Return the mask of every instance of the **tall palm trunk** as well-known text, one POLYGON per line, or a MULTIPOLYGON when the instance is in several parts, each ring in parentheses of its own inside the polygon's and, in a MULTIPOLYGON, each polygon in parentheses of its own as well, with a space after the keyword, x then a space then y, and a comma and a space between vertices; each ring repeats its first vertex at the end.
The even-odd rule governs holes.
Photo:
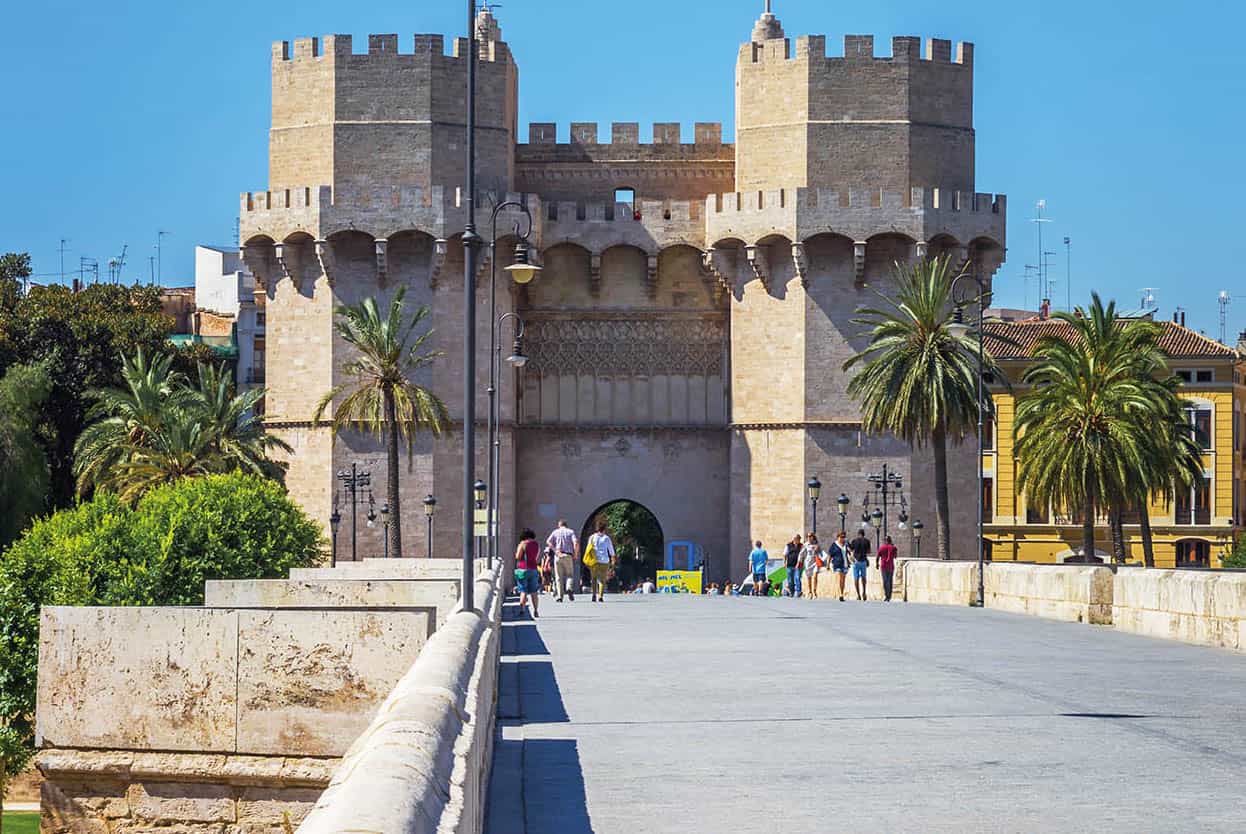
POLYGON ((394 558, 402 558, 401 531, 401 522, 402 518, 399 489, 399 428, 397 423, 395 399, 392 391, 386 388, 384 396, 385 419, 388 426, 387 473, 387 490, 390 513, 389 536, 390 556, 394 558))
POLYGON ((937 555, 940 560, 950 560, 950 531, 947 463, 946 428, 941 422, 932 432, 932 446, 934 461, 935 489, 937 525, 937 555))
POLYGON ((1088 493, 1084 501, 1083 512, 1084 516, 1082 526, 1082 539, 1083 559, 1088 562, 1095 556, 1095 505, 1094 496, 1088 493))
POLYGON ((1111 532, 1113 563, 1122 565, 1126 560, 1126 556, 1123 526, 1123 510, 1119 504, 1109 513, 1109 520, 1111 532))
POLYGON ((1140 526, 1144 555, 1144 565, 1148 568, 1154 568, 1153 536, 1149 518, 1149 508, 1146 500, 1141 500, 1139 504, 1140 526))

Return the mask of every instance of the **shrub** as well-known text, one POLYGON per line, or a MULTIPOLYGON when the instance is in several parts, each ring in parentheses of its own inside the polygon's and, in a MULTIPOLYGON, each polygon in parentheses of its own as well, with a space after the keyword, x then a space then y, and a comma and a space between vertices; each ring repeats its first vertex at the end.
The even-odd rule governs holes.
POLYGON ((1246 535, 1239 537, 1233 550, 1223 558, 1222 566, 1225 568, 1238 569, 1246 569, 1246 535))
POLYGON ((323 548, 319 528, 287 497, 279 484, 254 476, 237 473, 187 479, 150 491, 133 511, 112 494, 100 493, 88 502, 37 521, 0 558, 0 768, 12 774, 24 766, 33 727, 37 675, 39 610, 42 605, 169 605, 202 604, 204 579, 278 577, 292 567, 316 563, 323 548))

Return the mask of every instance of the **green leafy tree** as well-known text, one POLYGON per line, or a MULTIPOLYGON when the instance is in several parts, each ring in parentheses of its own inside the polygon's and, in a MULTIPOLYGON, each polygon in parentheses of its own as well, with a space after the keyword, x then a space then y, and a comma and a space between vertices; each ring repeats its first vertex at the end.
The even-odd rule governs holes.
POLYGON ((607 506, 590 520, 585 532, 592 533, 598 521, 605 521, 615 546, 618 558, 616 572, 619 581, 625 588, 642 578, 655 578, 658 567, 662 564, 664 541, 659 523, 650 511, 641 504, 631 501, 618 501, 607 506))
MULTIPOLYGON (((868 327, 869 345, 844 363, 844 371, 855 371, 847 392, 861 403, 863 428, 870 432, 892 434, 916 446, 930 445, 934 461, 938 557, 950 559, 950 532, 946 445, 976 431, 978 415, 978 335, 972 332, 959 339, 950 332, 954 274, 947 257, 896 268, 897 289, 890 295, 879 294, 885 308, 861 308, 853 322, 868 327)), ((984 372, 1003 378, 990 352, 984 350, 984 372)), ((993 414, 994 404, 984 387, 982 405, 985 415, 993 414)))
POLYGON ((269 455, 275 452, 293 453, 292 447, 281 439, 266 432, 262 418, 257 414, 257 406, 266 394, 266 389, 254 388, 237 394, 232 375, 223 364, 200 364, 197 369, 198 387, 193 391, 194 411, 203 425, 214 452, 227 467, 283 482, 288 463, 274 461, 269 455))
POLYGON ((387 442, 387 496, 392 522, 389 526, 389 549, 394 558, 401 558, 401 513, 399 483, 399 435, 406 439, 408 459, 414 455, 414 440, 417 432, 425 429, 439 435, 449 418, 445 403, 430 389, 411 381, 421 370, 430 366, 442 354, 425 348, 432 331, 416 332, 431 313, 428 307, 419 306, 408 317, 404 303, 405 287, 396 293, 385 316, 381 315, 375 299, 369 298, 355 305, 338 307, 336 327, 339 336, 357 352, 357 357, 346 364, 342 371, 351 380, 335 387, 322 397, 313 416, 313 425, 320 425, 331 404, 335 403, 331 424, 334 434, 357 426, 387 442))
POLYGON ((30 519, 46 508, 49 484, 49 469, 46 454, 36 435, 41 408, 52 388, 45 365, 13 366, 0 379, 0 547, 6 546, 23 530, 30 519))
MULTIPOLYGON (((1153 537, 1149 512, 1151 497, 1155 495, 1170 496, 1174 488, 1188 490, 1203 474, 1202 451, 1199 443, 1191 432, 1185 410, 1187 403, 1177 395, 1182 380, 1173 375, 1154 383, 1152 412, 1141 415, 1144 424, 1141 428, 1143 440, 1148 446, 1143 470, 1137 478, 1130 479, 1131 493, 1128 497, 1138 512, 1146 568, 1155 567, 1153 537)), ((1162 370, 1156 367, 1142 379, 1145 383, 1162 370)))
POLYGON ((1224 556, 1222 566, 1229 569, 1246 570, 1246 536, 1240 536, 1237 540, 1231 552, 1224 556))
POLYGON ((1073 337, 1045 336, 1034 348, 1035 363, 1023 376, 1029 390, 1018 398, 1016 415, 1018 484, 1035 502, 1082 511, 1082 553, 1094 555, 1096 510, 1110 510, 1119 520, 1120 509, 1138 500, 1141 491, 1147 487, 1145 475, 1157 445, 1148 435, 1164 412, 1160 406, 1162 385, 1150 375, 1166 361, 1157 344, 1158 325, 1146 320, 1117 321, 1114 302, 1105 306, 1095 293, 1090 309, 1055 315, 1071 326, 1073 337))
POLYGON ((204 581, 211 578, 234 579, 284 576, 290 568, 319 563, 325 546, 319 529, 275 482, 241 472, 182 480, 150 491, 134 509, 111 493, 100 492, 88 501, 35 522, 0 558, 0 751, 7 773, 17 773, 29 758, 37 683, 39 610, 44 605, 202 605, 204 581))

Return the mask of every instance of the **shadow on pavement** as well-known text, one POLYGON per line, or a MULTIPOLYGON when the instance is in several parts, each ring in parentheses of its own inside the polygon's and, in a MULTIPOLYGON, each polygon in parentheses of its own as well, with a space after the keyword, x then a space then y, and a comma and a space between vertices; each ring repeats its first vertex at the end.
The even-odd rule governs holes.
POLYGON ((514 622, 503 625, 502 647, 503 653, 507 655, 549 655, 549 651, 535 624, 514 622))

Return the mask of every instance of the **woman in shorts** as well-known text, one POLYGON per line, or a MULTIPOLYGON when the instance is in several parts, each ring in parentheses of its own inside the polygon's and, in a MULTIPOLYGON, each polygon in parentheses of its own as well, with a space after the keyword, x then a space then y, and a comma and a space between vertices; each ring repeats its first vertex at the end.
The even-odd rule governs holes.
POLYGON ((802 573, 806 586, 805 595, 807 599, 816 599, 818 595, 818 579, 825 565, 825 558, 818 542, 817 535, 811 532, 807 538, 801 556, 801 563, 802 573))
POLYGON ((516 552, 514 573, 516 586, 520 592, 520 609, 521 615, 527 611, 527 603, 530 598, 533 618, 538 618, 538 600, 541 588, 539 561, 540 549, 534 532, 530 529, 524 529, 516 552))
POLYGON ((838 601, 844 601, 844 594, 846 577, 851 556, 846 541, 846 534, 842 531, 837 534, 836 540, 831 546, 829 554, 831 566, 835 574, 838 587, 838 601))

